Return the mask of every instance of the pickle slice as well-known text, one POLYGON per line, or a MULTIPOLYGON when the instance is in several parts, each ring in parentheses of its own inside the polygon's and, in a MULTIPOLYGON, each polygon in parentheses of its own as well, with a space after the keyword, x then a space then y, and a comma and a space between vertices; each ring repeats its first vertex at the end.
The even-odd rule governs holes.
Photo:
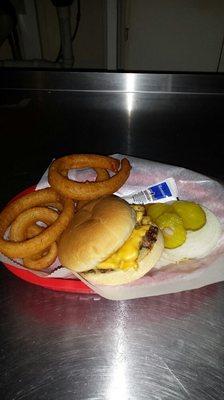
POLYGON ((146 204, 145 206, 147 214, 151 219, 154 223, 155 222, 157 218, 165 212, 169 211, 170 207, 170 205, 163 203, 155 203, 153 204, 146 204))
POLYGON ((163 234, 164 240, 164 244, 165 248, 167 248, 172 249, 180 246, 185 242, 186 238, 186 231, 183 224, 181 217, 174 213, 169 212, 165 212, 158 217, 155 222, 157 225, 161 230, 163 234))
POLYGON ((172 206, 173 211, 179 215, 182 219, 183 223, 185 229, 190 230, 197 230, 201 228, 205 225, 206 221, 206 215, 204 211, 200 206, 199 204, 193 202, 180 200, 173 203, 172 206))

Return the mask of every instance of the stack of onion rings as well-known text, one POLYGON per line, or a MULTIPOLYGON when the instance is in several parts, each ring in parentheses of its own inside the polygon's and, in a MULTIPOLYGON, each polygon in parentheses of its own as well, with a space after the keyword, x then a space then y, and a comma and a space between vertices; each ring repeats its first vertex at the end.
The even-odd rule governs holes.
MULTIPOLYGON (((58 213, 52 209, 45 207, 34 207, 24 211, 15 219, 11 225, 9 237, 12 241, 20 242, 38 235, 44 230, 44 228, 35 224, 40 221, 48 225, 52 224, 56 221, 58 217, 58 213)), ((23 259, 23 266, 37 270, 49 267, 55 260, 57 256, 57 245, 56 241, 51 244, 49 248, 41 252, 39 252, 34 255, 23 259)))
POLYGON ((52 188, 48 188, 39 190, 29 194, 11 203, 4 209, 0 215, 0 251, 5 255, 12 258, 23 258, 36 255, 38 253, 46 250, 52 243, 56 241, 72 219, 74 212, 74 205, 71 199, 65 198, 62 199, 52 188), (63 210, 54 223, 42 231, 37 236, 17 242, 15 241, 5 239, 4 235, 11 224, 23 211, 28 210, 32 207, 37 206, 43 206, 46 204, 58 202, 58 201, 63 203, 63 210))
POLYGON ((63 196, 65 196, 74 200, 92 200, 102 196, 111 194, 117 191, 126 181, 130 173, 131 167, 129 161, 126 159, 121 160, 121 167, 119 171, 119 160, 109 157, 87 154, 78 154, 64 157, 54 160, 49 169, 48 179, 51 186, 63 196), (72 168, 88 168, 86 167, 95 168, 100 168, 109 170, 115 173, 112 177, 107 178, 106 180, 95 182, 79 182, 68 179, 67 172, 72 168))
POLYGON ((127 179, 130 173, 131 167, 127 159, 123 159, 121 162, 115 158, 97 155, 87 154, 76 154, 57 159, 50 165, 48 179, 51 187, 33 192, 14 201, 7 205, 0 214, 0 252, 11 258, 21 258, 25 267, 35 270, 41 270, 50 266, 55 260, 57 256, 57 241, 73 217, 75 210, 81 207, 87 202, 93 199, 116 192, 124 183, 127 179), (96 172, 96 180, 93 182, 79 182, 68 179, 68 171, 72 168, 93 168, 96 172), (108 170, 115 174, 110 177, 108 170), (37 225, 41 221, 45 226, 37 225), (6 240, 6 234, 8 231, 8 237, 6 240))

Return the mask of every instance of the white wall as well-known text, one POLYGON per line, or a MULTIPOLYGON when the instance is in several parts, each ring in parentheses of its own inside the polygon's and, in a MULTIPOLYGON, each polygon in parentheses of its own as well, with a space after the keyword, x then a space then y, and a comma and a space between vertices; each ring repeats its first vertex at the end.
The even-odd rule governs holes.
POLYGON ((128 40, 122 39, 121 46, 121 67, 126 69, 141 70, 146 70, 201 71, 216 71, 221 47, 224 34, 224 0, 126 0, 123 2, 123 23, 121 28, 122 32, 121 38, 124 38, 124 30, 128 27, 128 40))

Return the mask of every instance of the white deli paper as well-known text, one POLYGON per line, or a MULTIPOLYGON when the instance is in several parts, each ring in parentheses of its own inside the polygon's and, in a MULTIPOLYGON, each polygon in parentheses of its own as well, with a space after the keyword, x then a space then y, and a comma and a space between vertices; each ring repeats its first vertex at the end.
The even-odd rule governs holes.
MULTIPOLYGON (((152 270, 142 278, 130 284, 115 286, 94 286, 78 275, 74 276, 68 269, 61 267, 58 259, 46 272, 40 271, 33 271, 33 273, 42 277, 51 278, 76 279, 78 277, 82 280, 96 292, 107 299, 120 300, 165 294, 198 288, 224 280, 224 205, 223 201, 224 197, 224 186, 215 180, 193 171, 178 167, 119 154, 115 154, 113 157, 120 159, 125 157, 129 159, 132 169, 128 180, 116 194, 122 198, 146 189, 149 186, 171 177, 175 179, 177 185, 179 198, 198 202, 208 208, 219 218, 222 228, 222 235, 216 247, 208 257, 198 260, 188 260, 177 265, 173 264, 158 270, 152 270)), ((69 170, 69 178, 81 181, 94 179, 95 175, 93 171, 89 169, 83 170, 74 170, 69 170)), ((48 173, 48 168, 37 185, 36 190, 49 186, 47 177, 48 173)), ((1 261, 15 266, 18 268, 23 268, 18 260, 10 260, 0 254, 1 261)))

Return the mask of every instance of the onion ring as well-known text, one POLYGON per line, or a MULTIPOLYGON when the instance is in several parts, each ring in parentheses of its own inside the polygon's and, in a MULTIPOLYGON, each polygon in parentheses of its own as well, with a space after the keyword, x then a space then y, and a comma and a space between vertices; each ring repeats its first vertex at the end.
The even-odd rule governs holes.
POLYGON ((66 156, 53 161, 49 169, 48 179, 51 186, 63 196, 76 200, 90 200, 98 198, 102 196, 111 194, 117 191, 126 181, 130 173, 131 167, 129 161, 126 159, 121 160, 121 167, 118 172, 120 161, 111 157, 87 154, 76 154, 74 155, 66 156), (65 175, 64 171, 67 171, 72 168, 87 168, 85 167, 108 169, 116 173, 115 175, 102 182, 79 182, 71 180, 67 177, 65 175))
POLYGON ((74 212, 74 207, 72 199, 63 199, 51 188, 47 188, 36 191, 14 201, 7 206, 0 214, 0 252, 11 258, 21 258, 33 256, 38 252, 43 251, 56 241, 72 219, 74 212), (11 224, 20 213, 32 207, 52 203, 58 202, 58 201, 63 203, 63 210, 54 223, 45 229, 39 235, 21 242, 14 242, 3 238, 4 234, 11 224))
POLYGON ((43 231, 44 227, 40 226, 35 223, 31 225, 27 228, 26 237, 27 239, 28 237, 28 239, 38 235, 39 233, 43 231))
MULTIPOLYGON (((101 182, 106 180, 110 178, 108 171, 104 169, 99 168, 95 168, 96 174, 97 172, 96 182, 101 182)), ((77 211, 87 203, 90 201, 88 200, 81 200, 83 201, 78 201, 77 206, 77 211)))
POLYGON ((62 211, 63 207, 62 203, 58 202, 53 202, 55 203, 46 203, 45 206, 49 207, 55 210, 62 211))
MULTIPOLYGON (((53 242, 49 248, 45 251, 41 253, 39 253, 31 258, 24 258, 23 261, 23 266, 30 269, 36 270, 40 270, 45 269, 51 265, 52 265, 55 260, 56 260, 58 252, 57 243, 53 242)), ((42 227, 35 224, 32 225, 27 228, 27 238, 31 238, 39 234, 42 230, 46 229, 42 227)))
POLYGON ((47 251, 36 255, 31 258, 24 258, 23 261, 23 266, 30 269, 37 270, 42 270, 47 268, 54 263, 55 259, 56 261, 58 251, 56 242, 53 242, 49 248, 45 250, 47 251))
MULTIPOLYGON (((45 207, 36 207, 31 209, 26 210, 19 215, 14 221, 11 226, 9 238, 14 241, 21 241, 35 236, 40 234, 45 228, 40 226, 36 225, 36 222, 41 221, 48 225, 54 223, 58 217, 57 212, 52 210, 45 207)), ((57 246, 56 242, 53 242, 48 249, 42 252, 39 252, 30 258, 23 258, 23 265, 24 267, 36 270, 41 270, 46 268, 50 266, 55 260, 57 256, 57 246)))
MULTIPOLYGON (((48 225, 53 223, 57 220, 58 216, 57 212, 49 208, 45 207, 34 207, 23 212, 15 219, 11 225, 10 230, 9 239, 15 241, 22 241, 40 234, 45 228, 40 226, 36 225, 36 222, 41 221, 48 225)), ((23 260, 24 267, 30 268, 36 270, 41 270, 46 268, 50 266, 55 260, 57 256, 57 245, 54 241, 45 251, 39 252, 30 258, 25 257, 23 260)))
MULTIPOLYGON (((48 225, 53 223, 57 220, 58 216, 57 212, 49 208, 45 207, 34 207, 24 211, 18 215, 11 225, 9 239, 16 242, 21 242, 27 238, 27 231, 28 227, 39 221, 43 222, 48 225)), ((34 233, 34 225, 32 229, 34 233)))
POLYGON ((96 174, 97 172, 96 182, 101 182, 106 180, 110 178, 108 171, 105 169, 99 168, 95 168, 96 174))

